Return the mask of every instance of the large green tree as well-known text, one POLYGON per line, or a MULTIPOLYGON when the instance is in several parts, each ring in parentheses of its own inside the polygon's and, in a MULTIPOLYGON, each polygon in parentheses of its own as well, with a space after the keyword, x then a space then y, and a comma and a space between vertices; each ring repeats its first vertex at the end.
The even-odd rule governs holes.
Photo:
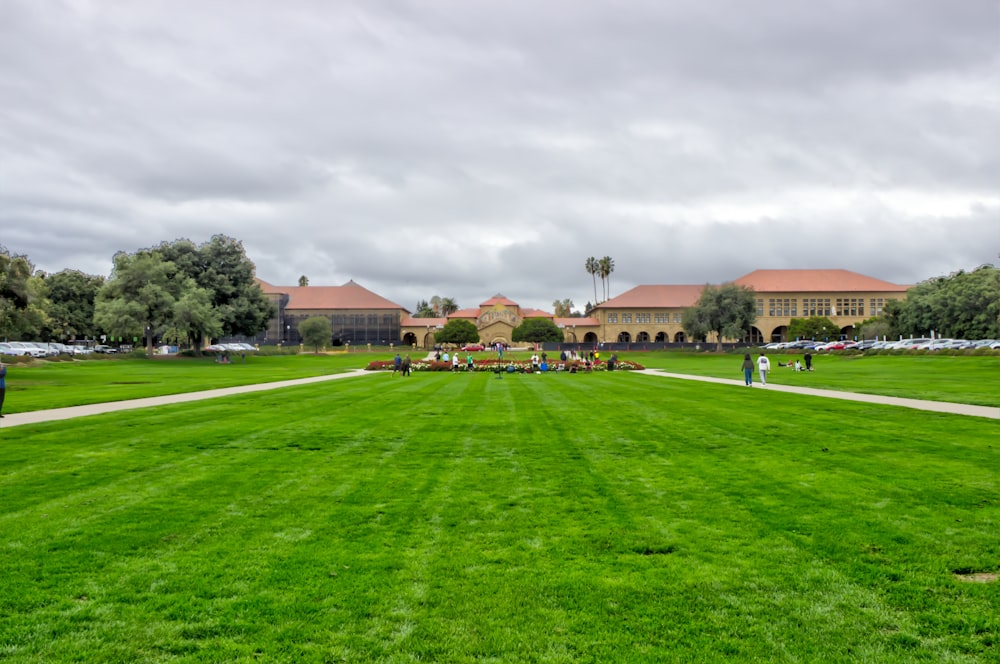
POLYGON ((49 332, 51 337, 63 340, 95 338, 97 331, 94 322, 94 305, 97 294, 106 280, 100 276, 87 275, 78 270, 64 270, 44 277, 44 281, 49 302, 49 332))
POLYGON ((475 324, 468 320, 462 319, 456 319, 450 321, 434 334, 434 339, 436 343, 464 344, 477 342, 479 339, 479 333, 475 324))
POLYGON ((832 335, 835 338, 839 338, 840 327, 830 319, 824 316, 813 316, 806 318, 792 318, 790 321, 787 335, 789 339, 803 339, 826 340, 832 335))
MULTIPOLYGON (((224 235, 216 235, 198 247, 188 240, 161 243, 156 249, 159 254, 176 265, 180 274, 193 279, 196 285, 209 293, 211 305, 218 315, 221 326, 218 336, 253 336, 266 328, 270 319, 276 315, 276 309, 263 292, 255 279, 255 266, 248 258, 240 241, 224 235)), ((194 338, 196 346, 200 346, 204 338, 194 338)))
POLYGON ((331 322, 328 318, 320 316, 315 316, 303 320, 298 326, 298 332, 303 341, 304 345, 313 347, 315 353, 318 353, 320 348, 324 347, 332 341, 332 326, 331 322))
POLYGON ((1000 326, 997 321, 1000 314, 1000 276, 996 267, 986 265, 970 272, 960 271, 950 275, 927 280, 908 290, 905 300, 888 302, 882 314, 887 319, 894 335, 911 336, 925 336, 933 332, 938 336, 971 339, 994 338, 1000 337, 1000 326))
POLYGON ((512 341, 519 342, 525 341, 534 343, 553 342, 561 342, 564 338, 563 332, 558 327, 551 319, 539 317, 525 319, 522 324, 512 330, 512 341))
POLYGON ((178 278, 176 266, 158 253, 149 249, 130 254, 121 251, 114 256, 112 275, 96 295, 94 321, 98 328, 115 337, 145 337, 147 355, 152 355, 152 338, 161 333, 172 323, 175 304, 188 280, 178 278))
POLYGON ((4 247, 0 245, 0 339, 8 338, 12 339, 31 340, 38 339, 41 331, 48 321, 43 279, 29 259, 25 255, 12 254, 4 247))
POLYGON ((211 293, 206 289, 197 286, 193 279, 188 278, 179 297, 174 304, 171 322, 163 335, 166 339, 180 343, 220 336, 223 330, 221 317, 218 310, 212 306, 211 293))
POLYGON ((756 318, 755 292, 750 288, 731 283, 718 286, 706 285, 695 305, 683 311, 682 324, 686 333, 694 339, 706 339, 709 332, 714 332, 716 336, 717 350, 721 350, 723 338, 742 339, 748 336, 751 327, 756 318))

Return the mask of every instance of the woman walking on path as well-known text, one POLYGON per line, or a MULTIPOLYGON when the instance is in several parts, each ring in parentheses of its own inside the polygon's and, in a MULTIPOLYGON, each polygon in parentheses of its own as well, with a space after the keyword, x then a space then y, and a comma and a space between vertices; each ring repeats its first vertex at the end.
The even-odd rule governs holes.
POLYGON ((747 386, 752 386, 752 378, 754 367, 754 363, 749 353, 745 353, 742 368, 744 374, 745 384, 747 386))
POLYGON ((767 382, 767 375, 770 369, 770 363, 768 358, 762 353, 758 359, 758 368, 762 386, 766 386, 767 382))

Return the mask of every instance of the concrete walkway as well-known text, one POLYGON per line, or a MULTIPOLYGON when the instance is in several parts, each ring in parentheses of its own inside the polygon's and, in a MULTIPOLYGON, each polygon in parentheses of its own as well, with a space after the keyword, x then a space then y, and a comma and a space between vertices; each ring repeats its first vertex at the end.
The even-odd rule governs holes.
MULTIPOLYGON (((257 392, 368 375, 385 375, 383 372, 358 369, 349 372, 267 383, 248 385, 122 401, 109 402, 55 409, 9 414, 0 421, 0 428, 67 419, 91 415, 163 405, 182 403, 233 395, 257 392)), ((995 419, 1000 419, 1000 408, 865 394, 776 384, 771 383, 763 387, 756 381, 751 389, 794 393, 812 396, 903 407, 929 411, 995 419)), ((671 373, 657 369, 645 369, 635 373, 662 377, 722 384, 747 389, 742 380, 727 379, 671 373)))
POLYGON ((45 410, 10 414, 6 414, 0 421, 0 428, 66 419, 91 415, 164 405, 195 401, 233 395, 257 392, 368 375, 376 375, 380 373, 357 369, 345 373, 310 377, 290 380, 240 386, 161 396, 45 410))
POLYGON ((739 386, 743 389, 748 389, 786 392, 852 401, 896 406, 928 411, 1000 419, 1000 408, 945 402, 932 401, 830 390, 777 384, 769 382, 765 387, 760 384, 755 373, 753 387, 747 388, 742 379, 727 379, 671 373, 657 369, 645 369, 637 373, 680 379, 739 386))

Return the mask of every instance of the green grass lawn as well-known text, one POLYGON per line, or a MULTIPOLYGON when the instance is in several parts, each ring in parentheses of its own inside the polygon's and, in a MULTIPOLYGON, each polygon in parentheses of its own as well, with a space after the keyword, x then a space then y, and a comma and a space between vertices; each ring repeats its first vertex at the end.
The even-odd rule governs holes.
POLYGON ((969 583, 970 573, 1000 572, 1000 422, 633 374, 505 376, 423 373, 408 379, 380 376, 0 430, 0 657, 12 661, 280 661, 605 662, 609 661, 994 662, 1000 655, 1000 583, 969 583))
MULTIPOLYGON (((986 356, 814 354, 814 372, 798 372, 777 366, 778 362, 802 361, 802 355, 769 354, 772 365, 769 383, 794 385, 920 399, 1000 407, 1000 355, 995 354, 986 356)), ((670 372, 738 379, 742 379, 741 364, 743 354, 652 352, 619 353, 620 359, 631 359, 650 367, 661 368, 670 372)), ((756 360, 758 355, 756 351, 751 356, 756 360)))
MULTIPOLYGON (((380 352, 357 352, 329 355, 262 356, 249 358, 245 364, 217 365, 211 358, 125 359, 67 362, 38 362, 31 365, 9 365, 7 396, 3 412, 13 413, 292 379, 365 368, 373 360, 390 361, 394 352, 387 349, 380 352)), ((797 373, 776 365, 802 356, 772 355, 772 383, 1000 407, 1000 356, 817 356, 815 372, 797 373)), ((672 372, 742 380, 741 355, 701 353, 657 352, 619 352, 619 358, 672 372)), ((506 353, 506 359, 527 360, 531 352, 506 353)), ((477 360, 496 358, 493 352, 472 353, 477 360)), ((410 351, 413 359, 423 359, 425 351, 410 351)))
POLYGON ((18 364, 8 365, 7 388, 4 413, 12 413, 173 394, 338 373, 366 366, 369 355, 364 352, 332 355, 249 356, 244 363, 237 357, 231 365, 215 364, 213 357, 195 358, 171 357, 148 359, 116 358, 96 360, 48 362, 40 361, 27 366, 18 364))

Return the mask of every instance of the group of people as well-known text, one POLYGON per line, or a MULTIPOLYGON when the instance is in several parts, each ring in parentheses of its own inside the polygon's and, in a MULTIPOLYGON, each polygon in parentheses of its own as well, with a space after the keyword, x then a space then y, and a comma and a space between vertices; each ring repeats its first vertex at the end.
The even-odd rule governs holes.
MULTIPOLYGON (((746 386, 751 386, 753 382, 753 372, 755 368, 758 370, 760 381, 762 385, 767 386, 767 375, 771 368, 770 359, 762 352, 755 364, 750 353, 746 353, 741 367, 743 371, 746 386)), ((812 371, 812 354, 806 353, 803 358, 805 362, 804 367, 797 358, 794 362, 783 363, 779 361, 777 366, 791 368, 796 371, 812 371)))
POLYGON ((393 371, 392 376, 394 377, 397 373, 401 373, 402 376, 411 376, 411 368, 412 362, 409 354, 406 354, 403 358, 398 352, 393 359, 393 371))

